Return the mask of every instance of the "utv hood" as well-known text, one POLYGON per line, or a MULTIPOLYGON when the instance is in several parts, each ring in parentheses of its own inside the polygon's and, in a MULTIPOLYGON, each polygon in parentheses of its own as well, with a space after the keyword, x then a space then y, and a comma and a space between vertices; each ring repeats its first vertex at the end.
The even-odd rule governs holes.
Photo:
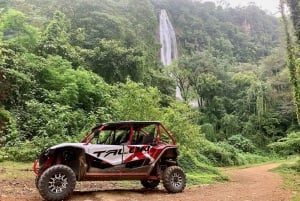
POLYGON ((66 147, 70 147, 79 148, 85 149, 89 146, 85 143, 62 143, 57 145, 56 145, 49 148, 51 150, 62 148, 66 147))

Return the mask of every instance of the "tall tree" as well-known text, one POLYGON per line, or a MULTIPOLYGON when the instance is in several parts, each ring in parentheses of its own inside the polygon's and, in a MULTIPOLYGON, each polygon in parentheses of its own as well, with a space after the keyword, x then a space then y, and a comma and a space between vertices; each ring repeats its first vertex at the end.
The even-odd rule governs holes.
POLYGON ((28 20, 25 15, 21 12, 13 9, 9 9, 1 18, 0 25, 0 38, 2 35, 2 40, 24 50, 29 51, 33 51, 36 45, 39 38, 39 34, 38 29, 34 27, 28 23, 28 20))
POLYGON ((104 78, 108 83, 125 82, 127 77, 134 81, 138 82, 143 80, 144 73, 144 60, 143 53, 137 49, 124 47, 119 41, 103 39, 99 41, 98 45, 91 53, 86 55, 86 60, 89 64, 91 69, 96 73, 104 78))
POLYGON ((299 23, 300 15, 300 5, 299 1, 295 0, 287 0, 287 2, 283 0, 281 0, 280 5, 282 17, 284 23, 284 27, 286 36, 287 51, 288 57, 288 66, 290 73, 290 78, 293 88, 294 100, 297 108, 297 112, 298 122, 300 122, 300 83, 299 76, 300 64, 299 59, 297 59, 299 53, 300 37, 300 27, 299 23), (284 8, 286 2, 289 7, 291 11, 291 17, 296 37, 296 43, 293 42, 293 36, 292 38, 293 33, 290 32, 289 22, 286 16, 284 8))
POLYGON ((42 36, 37 49, 38 53, 39 54, 45 57, 48 55, 58 55, 71 61, 74 56, 75 52, 75 51, 73 47, 71 46, 70 41, 70 32, 69 34, 71 24, 70 23, 69 19, 66 18, 65 14, 59 11, 55 11, 53 15, 52 19, 48 25, 42 36))

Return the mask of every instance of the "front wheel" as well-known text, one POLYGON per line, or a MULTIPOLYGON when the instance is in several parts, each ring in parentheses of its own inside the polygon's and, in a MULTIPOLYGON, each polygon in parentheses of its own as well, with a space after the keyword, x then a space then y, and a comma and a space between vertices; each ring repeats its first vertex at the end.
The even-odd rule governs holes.
POLYGON ((152 189, 156 188, 158 186, 160 182, 160 180, 141 180, 141 183, 145 188, 152 189))
POLYGON ((35 181, 36 188, 38 188, 38 184, 39 182, 40 176, 36 176, 35 181))
POLYGON ((74 189, 76 184, 76 176, 74 172, 70 167, 63 165, 56 165, 51 167, 44 171, 40 178, 38 182, 38 188, 41 195, 45 200, 52 201, 59 201, 67 199, 70 196, 74 189))
POLYGON ((178 166, 170 166, 165 169, 163 176, 163 184, 166 190, 170 193, 178 193, 183 191, 186 185, 186 177, 184 172, 183 169, 178 166))

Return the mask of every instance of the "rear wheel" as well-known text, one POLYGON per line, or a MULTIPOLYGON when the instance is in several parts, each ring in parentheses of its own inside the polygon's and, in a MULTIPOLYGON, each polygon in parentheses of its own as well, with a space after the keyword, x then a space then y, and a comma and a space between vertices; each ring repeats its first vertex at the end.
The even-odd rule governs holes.
POLYGON ((38 188, 41 195, 45 200, 52 201, 58 201, 63 200, 69 197, 73 191, 75 187, 76 183, 76 176, 72 169, 70 167, 63 165, 56 165, 51 167, 44 171, 40 178, 38 182, 38 188))
POLYGON ((152 189, 156 188, 158 186, 160 182, 160 180, 141 180, 141 183, 145 188, 152 189))
POLYGON ((171 166, 167 168, 166 168, 163 175, 163 184, 166 190, 170 193, 178 193, 183 191, 186 185, 186 178, 185 174, 182 169, 178 166, 171 166))

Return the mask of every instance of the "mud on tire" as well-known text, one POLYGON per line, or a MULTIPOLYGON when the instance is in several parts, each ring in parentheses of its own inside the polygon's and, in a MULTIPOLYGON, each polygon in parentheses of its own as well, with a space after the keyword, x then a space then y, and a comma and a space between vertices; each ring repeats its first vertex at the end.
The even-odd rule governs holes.
POLYGON ((35 179, 35 184, 36 188, 38 188, 38 184, 39 182, 40 176, 36 176, 35 179))
POLYGON ((178 193, 183 191, 186 185, 186 177, 184 171, 178 166, 171 166, 167 168, 166 168, 163 175, 163 184, 166 190, 170 193, 178 193))
POLYGON ((51 167, 44 171, 42 175, 40 177, 38 183, 38 188, 41 195, 45 200, 52 201, 58 201, 67 199, 72 193, 75 187, 76 183, 76 176, 73 170, 67 166, 63 165, 56 165, 51 167))
POLYGON ((146 188, 151 189, 153 189, 159 185, 160 181, 161 180, 141 180, 141 184, 146 188))

